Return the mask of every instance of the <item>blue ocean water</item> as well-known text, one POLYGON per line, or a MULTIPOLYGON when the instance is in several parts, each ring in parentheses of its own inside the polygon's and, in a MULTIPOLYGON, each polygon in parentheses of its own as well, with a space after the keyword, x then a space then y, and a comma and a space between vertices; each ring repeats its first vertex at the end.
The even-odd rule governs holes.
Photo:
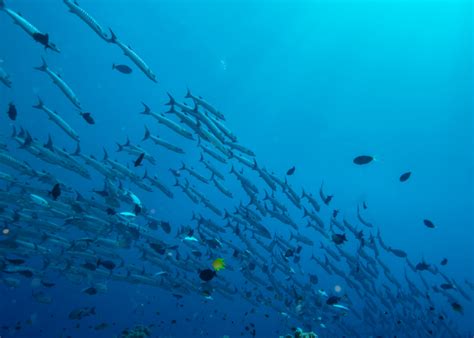
MULTIPOLYGON (((168 92, 182 102, 188 88, 224 112, 226 126, 236 134, 240 143, 254 151, 258 164, 283 177, 290 167, 296 166, 295 174, 286 178, 300 195, 302 188, 317 195, 323 181, 325 192, 334 196, 329 207, 323 207, 320 215, 328 227, 332 209, 340 209, 340 217, 357 224, 357 206, 366 201, 368 207, 363 216, 375 225, 374 229, 363 228, 365 235, 380 229, 386 244, 404 250, 415 265, 423 259, 457 282, 472 297, 473 293, 463 280, 474 281, 473 214, 474 207, 473 162, 472 3, 468 1, 140 1, 79 1, 82 6, 105 28, 110 27, 145 60, 157 76, 158 84, 151 82, 114 44, 104 42, 60 1, 5 0, 7 6, 22 15, 50 37, 61 48, 61 54, 46 50, 19 28, 5 12, 0 12, 0 66, 11 75, 12 89, 0 85, 1 143, 8 143, 8 153, 39 169, 45 169, 88 197, 103 186, 103 177, 94 174, 90 181, 31 157, 10 138, 12 127, 23 127, 43 143, 50 133, 56 145, 72 153, 77 145, 41 112, 33 107, 39 95, 47 105, 57 111, 80 135, 81 151, 101 159, 104 147, 112 158, 133 166, 133 157, 115 151, 117 143, 139 143, 156 157, 157 165, 145 167, 171 187, 176 181, 167 169, 180 167, 182 162, 198 167, 199 152, 195 143, 179 137, 143 114, 142 101, 158 112, 167 112, 168 92), (72 105, 44 73, 32 69, 41 65, 41 57, 69 83, 97 124, 87 125, 72 105), (182 147, 186 153, 180 156, 163 150, 143 139, 145 124, 154 133, 182 147), (352 158, 365 154, 377 159, 367 166, 355 166, 352 158), (113 63, 132 66, 133 74, 125 75, 111 69, 113 63), (17 121, 10 121, 5 113, 11 101, 18 109, 17 121), (398 178, 405 171, 413 172, 409 181, 402 185, 398 178), (435 222, 435 230, 423 225, 424 218, 435 222), (445 256, 450 261, 445 267, 438 264, 445 256)), ((76 283, 58 272, 47 276, 57 284, 46 291, 53 303, 40 304, 31 297, 38 288, 32 279, 22 278, 19 287, 0 286, 1 310, 2 337, 119 337, 123 329, 152 324, 152 337, 249 336, 254 323, 257 337, 278 337, 297 327, 316 332, 320 337, 352 336, 341 328, 346 326, 362 336, 396 336, 350 314, 330 319, 324 309, 299 316, 294 299, 279 302, 280 312, 255 298, 266 289, 251 283, 239 271, 249 263, 232 257, 230 248, 224 248, 211 257, 203 256, 199 266, 183 254, 182 263, 197 271, 219 257, 225 257, 228 267, 217 274, 239 292, 230 300, 214 293, 211 301, 198 292, 190 292, 178 300, 169 289, 106 280, 108 292, 90 296, 82 292, 96 277, 76 283), (67 319, 71 310, 86 306, 95 306, 97 314, 77 322, 67 319), (95 324, 109 323, 105 330, 94 330, 95 324), (253 304, 244 298, 248 291, 253 304), (20 320, 22 329, 14 329, 20 320)), ((313 246, 303 245, 300 264, 291 264, 296 280, 306 281, 308 272, 318 275, 320 281, 300 295, 309 301, 320 288, 331 294, 337 284, 354 299, 349 308, 359 312, 366 305, 338 275, 328 275, 310 258, 311 254, 324 258, 319 242, 325 240, 319 233, 307 228, 301 213, 282 195, 301 232, 314 241, 313 246)), ((156 231, 164 241, 182 243, 176 235, 179 226, 196 226, 191 213, 203 213, 223 226, 227 223, 201 205, 195 205, 176 187, 173 200, 158 192, 149 193, 132 187, 155 217, 172 224, 172 236, 156 231)), ((420 313, 437 322, 425 324, 441 332, 438 316, 441 310, 460 336, 472 336, 473 304, 458 293, 452 293, 464 308, 462 315, 453 310, 448 300, 431 289, 444 281, 439 276, 424 272, 429 288, 415 280, 419 288, 437 298, 431 316, 427 299, 417 298, 420 313)), ((250 202, 236 180, 228 182, 236 196, 225 200, 216 189, 193 183, 220 208, 231 210, 241 202, 250 202)), ((385 253, 384 261, 412 299, 403 277, 408 267, 404 260, 385 253)), ((380 303, 373 313, 383 322, 405 321, 408 329, 414 320, 383 311, 380 303)), ((127 263, 146 266, 148 273, 158 272, 133 250, 121 254, 127 263)), ((266 217, 264 225, 288 240, 291 227, 266 217)), ((276 271, 278 286, 293 288, 292 279, 276 271)), ((184 275, 188 281, 198 287, 202 284, 197 273, 184 275)), ((352 236, 347 246, 355 255, 356 241, 352 236)), ((42 258, 32 255, 32 265, 41 267, 42 258)), ((258 264, 272 265, 271 254, 266 262, 257 257, 258 264)), ((408 301, 401 300, 399 306, 408 309, 408 301)), ((348 266, 339 265, 349 277, 348 266)), ((268 189, 260 179, 258 188, 268 189)), ((399 288, 389 284, 396 296, 399 288)), ((141 176, 145 168, 136 169, 141 176)))

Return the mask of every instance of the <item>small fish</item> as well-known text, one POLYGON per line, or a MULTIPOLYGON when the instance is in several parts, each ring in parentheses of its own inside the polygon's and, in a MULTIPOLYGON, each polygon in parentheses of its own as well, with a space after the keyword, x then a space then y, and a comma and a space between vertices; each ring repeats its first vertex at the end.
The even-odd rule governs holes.
POLYGON ((92 116, 91 113, 87 112, 80 112, 80 114, 83 118, 88 124, 93 125, 95 124, 95 121, 92 116))
POLYGON ((440 264, 444 266, 447 265, 448 261, 448 259, 447 258, 443 258, 440 264))
POLYGON ((213 279, 216 275, 216 271, 214 270, 208 269, 204 269, 206 270, 201 270, 199 271, 199 275, 200 279, 206 282, 208 282, 213 279))
POLYGON ((135 160, 134 165, 136 167, 140 166, 144 158, 145 154, 146 153, 141 153, 137 159, 135 160))
POLYGON ((430 265, 422 261, 423 262, 418 263, 415 268, 417 270, 422 271, 427 270, 430 266, 430 265))
POLYGON ((41 283, 44 287, 48 288, 52 288, 51 287, 55 286, 55 283, 49 282, 42 280, 41 279, 41 283))
POLYGON ((403 173, 400 177, 400 179, 399 177, 400 182, 404 182, 408 180, 410 178, 411 174, 411 172, 405 172, 407 173, 403 173))
POLYGON ((10 119, 11 120, 15 121, 17 116, 17 111, 16 106, 12 103, 10 103, 9 106, 7 113, 7 114, 10 119))
POLYGON ((431 228, 435 228, 435 226, 432 221, 428 220, 429 219, 424 219, 423 222, 426 227, 431 228))
POLYGON ((362 156, 358 156, 353 159, 353 163, 357 165, 364 165, 369 163, 373 161, 375 159, 371 156, 365 155, 360 155, 362 156))
POLYGON ((61 194, 61 190, 60 185, 59 183, 56 183, 50 193, 49 193, 55 201, 58 199, 61 194))
POLYGON ((296 168, 295 167, 294 165, 293 167, 292 167, 289 169, 288 170, 286 174, 286 175, 290 176, 294 174, 296 168))
POLYGON ((120 64, 121 65, 117 65, 113 64, 112 67, 113 71, 114 69, 124 74, 128 74, 132 73, 132 69, 129 66, 120 64))
POLYGON ((97 290, 95 287, 90 287, 88 288, 87 288, 83 290, 82 291, 82 292, 87 294, 90 295, 96 295, 98 291, 97 290))
POLYGON ((347 239, 345 234, 333 234, 332 236, 332 240, 335 244, 339 245, 344 243, 347 239))
POLYGON ((107 269, 109 270, 113 270, 116 266, 117 265, 113 262, 108 260, 103 261, 100 259, 98 259, 97 264, 97 266, 102 266, 107 269))
POLYGON ((103 330, 109 327, 109 324, 104 322, 99 324, 98 324, 94 326, 94 329, 98 331, 99 330, 103 330))
POLYGON ((444 283, 439 286, 444 290, 454 289, 454 285, 449 283, 444 283))
POLYGON ((163 221, 162 222, 161 220, 160 225, 162 229, 165 233, 170 234, 171 230, 171 226, 169 222, 163 221))
POLYGON ((8 263, 15 265, 21 265, 25 263, 25 260, 21 259, 13 259, 5 258, 6 261, 8 261, 8 263))
POLYGON ((332 296, 330 297, 326 300, 326 304, 330 305, 334 305, 338 303, 341 299, 340 297, 336 296, 332 296))
POLYGON ((451 305, 454 311, 455 311, 459 313, 463 314, 463 308, 459 303, 455 302, 451 303, 451 305))

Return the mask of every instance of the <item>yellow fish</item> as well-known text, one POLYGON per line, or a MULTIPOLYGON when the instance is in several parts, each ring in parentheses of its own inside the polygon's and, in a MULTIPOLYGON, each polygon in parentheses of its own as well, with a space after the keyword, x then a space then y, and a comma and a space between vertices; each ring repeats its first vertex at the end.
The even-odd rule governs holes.
POLYGON ((215 271, 219 271, 225 268, 225 262, 223 258, 218 258, 212 263, 212 267, 213 267, 215 271))

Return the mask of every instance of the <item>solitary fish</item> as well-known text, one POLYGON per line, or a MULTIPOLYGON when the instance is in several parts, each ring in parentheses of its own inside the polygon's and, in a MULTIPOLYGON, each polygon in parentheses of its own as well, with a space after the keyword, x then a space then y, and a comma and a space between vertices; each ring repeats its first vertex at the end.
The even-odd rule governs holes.
POLYGON ((129 74, 133 71, 132 70, 129 66, 120 64, 121 65, 117 65, 113 64, 112 67, 112 69, 114 69, 124 74, 129 74))
POLYGON ((371 156, 365 155, 360 155, 362 156, 358 156, 353 159, 353 163, 359 165, 364 165, 369 163, 373 161, 375 159, 371 156))
POLYGON ((435 226, 432 221, 431 221, 427 219, 426 219, 424 220, 423 221, 424 225, 429 228, 435 228, 435 226))
POLYGON ((7 113, 7 114, 10 119, 11 120, 15 121, 17 116, 17 111, 16 106, 12 103, 10 103, 9 106, 7 113))
POLYGON ((296 167, 295 169, 295 166, 294 166, 288 170, 286 174, 289 176, 293 175, 295 171, 296 167))
POLYGON ((448 259, 447 258, 443 258, 440 264, 444 266, 447 265, 448 261, 448 259))
POLYGON ((405 172, 407 173, 403 173, 400 177, 400 179, 399 177, 400 182, 404 182, 408 180, 410 178, 411 174, 411 172, 405 172))

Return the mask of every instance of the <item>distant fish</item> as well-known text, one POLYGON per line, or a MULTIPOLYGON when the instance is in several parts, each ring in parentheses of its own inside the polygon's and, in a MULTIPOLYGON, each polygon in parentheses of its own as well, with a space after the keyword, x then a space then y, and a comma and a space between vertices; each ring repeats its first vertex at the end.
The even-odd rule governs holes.
POLYGON ((405 172, 407 173, 403 173, 400 177, 400 179, 399 177, 400 182, 404 182, 408 180, 410 178, 411 174, 411 172, 405 172))
POLYGON ((91 113, 87 112, 80 112, 80 114, 83 118, 88 124, 93 125, 95 124, 95 121, 91 115, 91 113))
POLYGON ((326 304, 330 305, 334 305, 338 303, 341 299, 340 297, 336 296, 332 296, 330 297, 326 300, 326 304))
POLYGON ((335 244, 339 245, 344 243, 347 239, 345 234, 333 234, 332 236, 332 240, 335 244))
POLYGON ((55 202, 58 199, 61 194, 61 190, 60 185, 59 183, 56 183, 50 193, 50 194, 55 202))
POLYGON ((448 259, 447 258, 443 258, 440 264, 444 266, 447 265, 448 261, 448 259))
POLYGON ((128 74, 132 73, 132 69, 129 66, 120 64, 120 65, 113 64, 112 67, 112 69, 114 69, 124 74, 128 74))
POLYGON ((15 121, 17 116, 17 111, 16 106, 12 103, 10 103, 9 106, 7 113, 7 114, 10 119, 10 120, 15 121))
POLYGON ((146 153, 141 153, 137 159, 135 160, 134 165, 136 167, 140 166, 144 158, 145 154, 146 153))
POLYGON ((365 155, 360 155, 362 156, 358 156, 353 159, 353 163, 357 165, 364 165, 369 163, 373 161, 375 159, 371 156, 365 155))
POLYGON ((87 288, 83 290, 82 291, 82 292, 87 294, 90 295, 96 295, 98 291, 97 290, 95 287, 90 287, 88 288, 87 288))
POLYGON ((435 226, 432 221, 428 220, 429 219, 424 219, 423 222, 426 227, 431 228, 435 228, 435 226))
POLYGON ((289 168, 286 174, 286 175, 290 176, 293 175, 296 169, 294 165, 292 168, 291 166, 290 170, 289 168))
POLYGON ((426 270, 431 266, 423 261, 419 263, 418 263, 415 268, 417 270, 422 271, 426 270))
POLYGON ((200 279, 206 282, 207 282, 213 279, 216 275, 216 270, 206 269, 204 270, 199 271, 199 275, 200 279))

